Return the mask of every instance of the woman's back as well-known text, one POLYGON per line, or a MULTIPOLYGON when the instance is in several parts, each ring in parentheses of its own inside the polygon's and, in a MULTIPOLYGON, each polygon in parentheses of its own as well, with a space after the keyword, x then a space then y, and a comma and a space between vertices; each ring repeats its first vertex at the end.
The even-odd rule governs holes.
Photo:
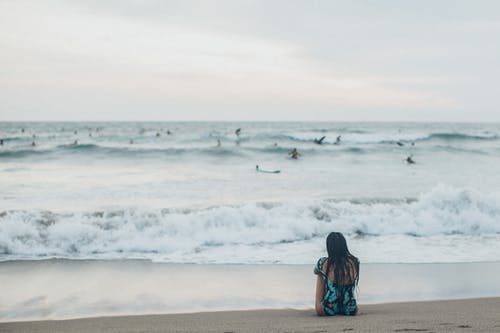
MULTIPOLYGON (((322 295, 317 295, 321 302, 321 310, 327 315, 336 315, 340 314, 347 315, 355 315, 357 312, 357 304, 355 296, 355 291, 358 280, 359 272, 359 261, 353 255, 346 258, 339 259, 335 262, 332 258, 324 257, 319 259, 315 268, 315 272, 322 280, 323 286, 317 286, 323 290, 322 295)), ((317 314, 323 314, 319 310, 317 314)), ((316 305, 317 311, 319 304, 316 305)))

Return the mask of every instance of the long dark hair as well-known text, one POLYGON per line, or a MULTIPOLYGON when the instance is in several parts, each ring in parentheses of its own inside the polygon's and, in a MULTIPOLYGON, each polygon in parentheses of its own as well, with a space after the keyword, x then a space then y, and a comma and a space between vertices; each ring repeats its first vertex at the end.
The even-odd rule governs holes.
POLYGON ((340 232, 331 232, 326 239, 326 244, 328 255, 328 259, 326 271, 326 275, 327 277, 332 266, 334 274, 335 282, 340 285, 345 285, 353 283, 356 281, 359 273, 359 260, 349 252, 345 238, 340 232))

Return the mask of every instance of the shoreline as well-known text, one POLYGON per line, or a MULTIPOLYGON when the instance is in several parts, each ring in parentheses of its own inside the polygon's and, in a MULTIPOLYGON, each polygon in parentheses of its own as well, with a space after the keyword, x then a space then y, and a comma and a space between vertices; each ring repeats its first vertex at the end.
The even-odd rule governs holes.
MULTIPOLYGON (((88 257, 78 258, 56 257, 51 257, 39 259, 19 257, 19 258, 0 260, 0 264, 30 263, 51 262, 116 262, 143 262, 161 265, 181 265, 204 266, 208 265, 215 266, 256 266, 263 265, 292 266, 309 265, 311 264, 293 263, 283 263, 261 262, 239 263, 241 262, 218 262, 214 263, 204 262, 183 262, 159 261, 148 258, 133 258, 92 258, 88 257)), ((478 260, 474 261, 438 262, 363 262, 362 265, 444 265, 467 264, 500 264, 500 260, 478 260)))
MULTIPOLYGON (((103 261, 48 260, 44 261, 17 261, 0 263, 0 283, 1 289, 0 322, 51 320, 112 316, 144 315, 156 313, 168 314, 202 313, 217 311, 235 311, 257 309, 307 309, 313 307, 316 276, 312 273, 314 265, 273 265, 177 264, 155 263, 143 260, 103 261)), ((372 304, 482 298, 487 297, 500 297, 500 263, 458 263, 450 264, 362 264, 357 301, 362 307, 372 304), (477 272, 483 273, 479 279, 477 272)))
POLYGON ((361 305, 358 316, 318 317, 312 308, 307 310, 295 310, 289 309, 201 312, 194 313, 96 317, 62 320, 54 320, 11 322, 0 323, 0 331, 5 332, 74 332, 163 332, 167 331, 184 332, 321 332, 353 331, 358 332, 400 332, 411 331, 434 332, 468 331, 481 332, 492 332, 500 330, 500 297, 482 298, 417 302, 388 303, 361 305))

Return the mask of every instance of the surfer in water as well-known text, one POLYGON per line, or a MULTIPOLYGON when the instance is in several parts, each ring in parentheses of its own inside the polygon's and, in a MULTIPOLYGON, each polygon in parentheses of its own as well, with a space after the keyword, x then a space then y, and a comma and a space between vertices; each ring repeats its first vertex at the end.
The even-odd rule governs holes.
POLYGON ((413 159, 412 157, 414 156, 411 155, 409 156, 405 159, 406 163, 410 164, 414 164, 416 163, 413 159))
POLYGON ((291 156, 290 157, 294 159, 298 159, 299 155, 300 156, 302 155, 296 150, 298 149, 294 148, 287 154, 291 156))
POLYGON ((0 139, 0 146, 3 146, 4 144, 4 140, 2 139, 0 139))
POLYGON ((217 141, 216 147, 221 147, 221 142, 219 138, 217 141))
POLYGON ((404 146, 404 145, 401 141, 397 141, 396 144, 399 146, 404 146))
POLYGON ((327 137, 325 136, 322 137, 318 139, 316 138, 314 139, 314 143, 321 145, 323 142, 323 140, 327 137))
POLYGON ((282 172, 279 170, 263 170, 259 168, 259 164, 258 166, 257 164, 255 168, 257 172, 266 173, 276 174, 282 172))
POLYGON ((239 137, 241 133, 241 128, 237 128, 235 131, 235 135, 239 138, 239 137))
POLYGON ((338 135, 336 139, 335 145, 336 143, 336 145, 340 144, 341 140, 341 135, 338 135))

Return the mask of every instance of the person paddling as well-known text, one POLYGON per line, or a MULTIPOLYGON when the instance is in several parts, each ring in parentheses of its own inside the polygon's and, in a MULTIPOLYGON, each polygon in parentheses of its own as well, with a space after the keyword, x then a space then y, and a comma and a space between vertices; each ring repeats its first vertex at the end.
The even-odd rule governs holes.
POLYGON ((318 139, 316 138, 314 139, 314 143, 321 145, 323 142, 323 141, 326 137, 327 136, 322 136, 322 137, 318 139))
POLYGON ((298 159, 299 155, 300 157, 301 155, 297 150, 296 148, 292 148, 294 149, 292 150, 287 154, 291 156, 290 157, 294 159, 298 159))

